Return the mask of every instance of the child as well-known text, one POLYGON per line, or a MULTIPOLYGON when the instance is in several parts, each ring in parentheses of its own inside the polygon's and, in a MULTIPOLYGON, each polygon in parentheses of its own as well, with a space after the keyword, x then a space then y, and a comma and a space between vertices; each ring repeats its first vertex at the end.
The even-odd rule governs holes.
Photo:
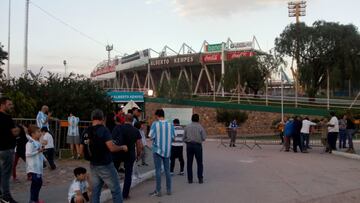
POLYGON ((54 162, 54 143, 52 135, 48 132, 48 128, 47 127, 43 127, 42 129, 41 127, 41 135, 42 133, 41 142, 44 146, 45 144, 45 147, 44 154, 46 158, 49 163, 52 170, 55 170, 56 168, 56 166, 54 162))
POLYGON ((68 195, 68 199, 69 203, 84 203, 89 201, 89 185, 87 181, 87 173, 86 169, 82 167, 77 167, 79 168, 75 168, 74 171, 75 178, 72 183, 69 189, 68 195))
POLYGON ((40 130, 37 126, 33 125, 30 125, 28 129, 28 133, 29 133, 31 137, 30 136, 29 140, 26 145, 26 153, 25 151, 26 159, 26 172, 31 175, 31 181, 32 181, 30 189, 30 202, 33 203, 39 203, 44 202, 39 200, 39 193, 42 186, 43 163, 44 158, 43 153, 44 149, 39 141, 41 136, 40 130))

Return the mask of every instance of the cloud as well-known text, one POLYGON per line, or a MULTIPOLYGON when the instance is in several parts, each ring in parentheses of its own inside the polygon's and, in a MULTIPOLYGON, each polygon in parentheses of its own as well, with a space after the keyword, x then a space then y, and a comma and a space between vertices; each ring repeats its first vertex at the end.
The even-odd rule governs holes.
POLYGON ((218 16, 226 16, 238 13, 261 9, 269 6, 278 4, 282 5, 287 6, 288 0, 174 0, 175 8, 176 12, 183 16, 197 15, 218 16))

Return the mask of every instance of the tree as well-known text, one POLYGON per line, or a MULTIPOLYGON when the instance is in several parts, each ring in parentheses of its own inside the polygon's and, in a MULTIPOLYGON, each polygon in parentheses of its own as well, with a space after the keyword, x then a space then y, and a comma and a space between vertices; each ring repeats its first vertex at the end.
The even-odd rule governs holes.
POLYGON ((345 80, 357 81, 360 77, 359 71, 360 36, 355 25, 343 25, 336 23, 321 21, 317 21, 312 26, 308 26, 303 23, 297 25, 291 24, 285 28, 285 29, 275 41, 276 50, 281 56, 285 56, 297 58, 297 51, 299 55, 297 63, 300 83, 310 97, 314 97, 319 89, 326 85, 327 71, 329 71, 331 80, 331 84, 333 88, 343 88, 345 80))
POLYGON ((67 77, 63 77, 58 74, 51 73, 49 72, 46 77, 40 72, 37 74, 30 73, 28 76, 24 76, 17 79, 13 79, 9 84, 3 87, 3 93, 11 98, 15 105, 15 116, 17 117, 34 118, 42 105, 48 105, 54 116, 60 119, 66 119, 69 113, 73 113, 83 120, 89 120, 91 111, 96 108, 99 108, 107 112, 111 109, 111 100, 106 94, 106 92, 89 79, 81 75, 76 75, 72 73, 67 77))
MULTIPOLYGON (((0 81, 1 84, 5 82, 3 81, 5 77, 4 76, 4 72, 3 74, 4 70, 1 67, 1 66, 5 64, 4 63, 3 61, 8 59, 8 53, 3 50, 3 44, 2 46, 0 42, 0 81)), ((0 90, 1 92, 1 88, 0 90)))
POLYGON ((254 92, 255 96, 265 85, 266 78, 268 78, 272 72, 276 71, 281 64, 284 63, 282 59, 275 55, 265 54, 267 55, 260 55, 249 57, 242 57, 226 62, 227 70, 224 77, 224 87, 229 90, 237 88, 240 82, 240 86, 244 87, 246 82, 246 86, 250 88, 254 92))

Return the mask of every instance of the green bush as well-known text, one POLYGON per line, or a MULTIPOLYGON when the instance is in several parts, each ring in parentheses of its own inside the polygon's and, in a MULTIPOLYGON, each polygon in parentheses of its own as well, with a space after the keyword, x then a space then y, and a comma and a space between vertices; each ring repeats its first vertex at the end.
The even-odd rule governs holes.
POLYGON ((228 126, 233 119, 236 119, 239 125, 245 122, 248 118, 248 114, 245 112, 237 110, 218 109, 217 109, 217 122, 224 123, 226 127, 227 126, 228 126))

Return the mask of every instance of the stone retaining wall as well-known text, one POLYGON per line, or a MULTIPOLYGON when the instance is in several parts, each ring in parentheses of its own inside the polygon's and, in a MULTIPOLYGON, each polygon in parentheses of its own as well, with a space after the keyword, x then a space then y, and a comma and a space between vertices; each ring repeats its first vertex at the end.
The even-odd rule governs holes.
MULTIPOLYGON (((151 103, 147 102, 145 108, 148 119, 151 123, 154 118, 154 113, 156 109, 165 108, 193 108, 193 112, 200 115, 200 123, 204 126, 209 136, 218 136, 220 135, 227 136, 225 125, 216 121, 216 108, 198 107, 186 106, 165 104, 151 103)), ((244 111, 248 113, 248 119, 240 128, 239 133, 243 134, 252 135, 267 135, 274 134, 274 129, 271 128, 274 120, 281 120, 281 114, 279 113, 258 112, 254 111, 244 111)))

